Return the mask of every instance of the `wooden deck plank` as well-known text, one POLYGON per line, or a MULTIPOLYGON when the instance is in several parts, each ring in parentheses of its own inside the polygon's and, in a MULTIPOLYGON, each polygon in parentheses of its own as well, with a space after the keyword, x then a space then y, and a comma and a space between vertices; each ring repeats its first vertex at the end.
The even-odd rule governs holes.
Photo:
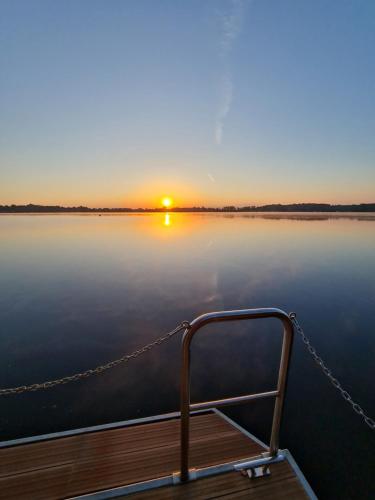
MULTIPOLYGON (((58 454, 56 454, 56 439, 22 446, 22 455, 19 446, 7 448, 0 450, 1 463, 0 472, 0 478, 9 474, 20 473, 37 469, 76 461, 97 456, 132 453, 165 446, 179 442, 179 421, 175 419, 161 422, 146 424, 138 426, 107 431, 102 431, 58 439, 58 454)), ((214 434, 219 434, 224 437, 227 432, 233 432, 233 428, 228 426, 226 422, 219 418, 213 420, 211 415, 202 415, 199 419, 195 419, 191 431, 192 441, 198 441, 201 437, 206 438, 214 434)))
MULTIPOLYGON (((52 500, 115 487, 168 475, 179 469, 179 420, 174 419, 134 426, 89 433, 0 449, 0 499, 52 500)), ((262 448, 215 413, 193 416, 191 423, 191 467, 203 467, 248 457, 258 454, 262 448)))
MULTIPOLYGON (((130 495, 131 499, 138 500, 200 500, 217 499, 228 500, 232 498, 239 499, 243 498, 261 500, 306 500, 308 497, 290 465, 286 462, 281 462, 270 466, 272 476, 251 480, 245 477, 239 472, 231 472, 205 478, 190 482, 182 485, 174 486, 168 486, 148 491, 130 495)), ((118 497, 123 500, 130 497, 118 497)))

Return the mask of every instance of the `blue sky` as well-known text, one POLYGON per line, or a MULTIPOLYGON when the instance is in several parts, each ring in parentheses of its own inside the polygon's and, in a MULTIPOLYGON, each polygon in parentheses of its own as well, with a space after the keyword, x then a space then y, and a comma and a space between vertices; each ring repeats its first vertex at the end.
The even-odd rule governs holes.
POLYGON ((375 202, 375 1, 255 0, 251 1, 81 0, 59 2, 32 0, 1 0, 0 5, 0 203, 38 203, 81 204, 92 206, 155 206, 163 195, 171 195, 179 205, 259 204, 273 202, 375 202))

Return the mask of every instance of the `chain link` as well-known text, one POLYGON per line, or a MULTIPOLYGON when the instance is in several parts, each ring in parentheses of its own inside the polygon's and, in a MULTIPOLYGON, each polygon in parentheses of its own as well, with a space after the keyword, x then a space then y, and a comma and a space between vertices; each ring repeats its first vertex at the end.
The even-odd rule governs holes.
POLYGON ((368 425, 370 429, 375 430, 375 422, 373 419, 366 415, 364 411, 359 404, 355 403, 349 393, 345 390, 343 388, 338 380, 333 376, 331 372, 325 364, 321 357, 317 354, 316 350, 312 345, 309 340, 306 336, 298 321, 296 317, 296 313, 292 312, 289 316, 307 348, 315 362, 319 365, 323 372, 328 378, 332 384, 340 393, 343 398, 351 405, 353 410, 363 418, 364 422, 368 425))
POLYGON ((126 363, 132 359, 136 358, 144 353, 165 342, 179 332, 186 329, 190 328, 190 323, 187 321, 183 321, 173 330, 156 339, 156 340, 138 349, 127 355, 115 360, 80 373, 58 379, 48 381, 41 383, 37 383, 26 386, 19 386, 17 387, 0 389, 0 396, 19 394, 27 392, 34 392, 38 390, 51 388, 52 387, 65 384, 93 376, 99 374, 116 366, 122 363, 126 363))

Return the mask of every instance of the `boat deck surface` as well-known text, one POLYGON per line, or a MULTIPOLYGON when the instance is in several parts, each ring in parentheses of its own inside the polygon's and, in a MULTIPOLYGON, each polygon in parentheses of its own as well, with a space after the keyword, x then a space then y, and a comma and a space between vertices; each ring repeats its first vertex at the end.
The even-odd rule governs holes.
MULTIPOLYGON (((164 420, 82 433, 0 448, 0 499, 52 500, 75 497, 103 491, 170 475, 179 470, 179 440, 180 422, 177 417, 164 420)), ((271 464, 271 476, 252 480, 245 477, 239 472, 231 472, 196 480, 186 484, 165 486, 160 488, 131 494, 135 499, 163 499, 254 498, 258 499, 275 498, 303 499, 308 498, 302 485, 288 461, 271 464)), ((265 450, 262 446, 218 414, 210 412, 191 416, 190 467, 200 468, 248 458, 258 455, 265 450)), ((119 489, 117 498, 124 498, 123 493, 119 489)))
MULTIPOLYGON (((130 497, 135 500, 205 500, 219 498, 223 500, 234 499, 243 499, 264 500, 268 499, 289 500, 304 500, 309 498, 303 489, 299 480, 288 462, 284 461, 270 465, 271 476, 252 480, 244 476, 239 472, 230 472, 189 482, 190 483, 173 486, 167 486, 149 491, 134 494, 130 497)), ((128 496, 123 496, 122 499, 129 498, 128 496)))

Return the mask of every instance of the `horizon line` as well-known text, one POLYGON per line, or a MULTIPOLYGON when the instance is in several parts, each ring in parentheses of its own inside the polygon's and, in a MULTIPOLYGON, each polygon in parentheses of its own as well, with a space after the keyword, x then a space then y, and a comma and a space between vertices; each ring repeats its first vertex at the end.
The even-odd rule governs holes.
POLYGON ((45 205, 29 203, 22 205, 12 204, 4 205, 0 205, 0 212, 46 212, 48 211, 59 212, 156 212, 166 213, 167 212, 197 212, 201 211, 224 212, 232 212, 271 211, 292 211, 296 212, 301 211, 320 212, 331 211, 358 211, 375 212, 375 202, 367 203, 334 204, 330 203, 299 202, 285 204, 279 203, 275 203, 260 205, 245 205, 241 206, 229 205, 225 205, 220 207, 200 206, 193 206, 189 207, 179 206, 166 208, 162 207, 145 208, 141 207, 134 208, 126 207, 89 207, 81 205, 77 206, 45 205))

